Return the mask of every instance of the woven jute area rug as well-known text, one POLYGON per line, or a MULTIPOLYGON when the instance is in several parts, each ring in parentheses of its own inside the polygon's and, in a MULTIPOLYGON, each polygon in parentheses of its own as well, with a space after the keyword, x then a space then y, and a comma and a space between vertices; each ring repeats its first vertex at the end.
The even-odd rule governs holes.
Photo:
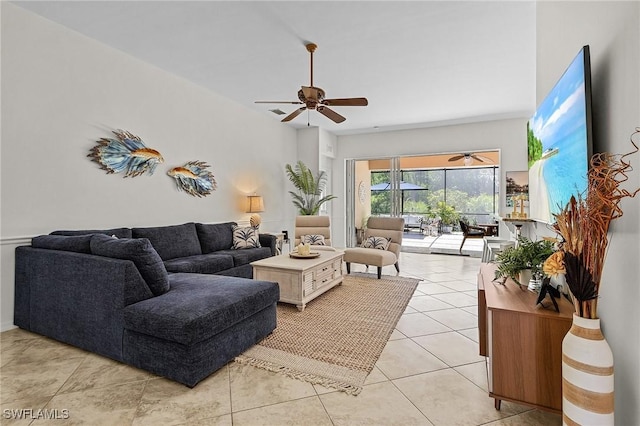
POLYGON ((290 377, 333 388, 355 395, 359 394, 366 378, 373 368, 411 297, 419 281, 411 278, 384 276, 380 279, 364 274, 345 275, 343 284, 335 287, 307 304, 306 308, 300 313, 294 305, 277 303, 277 328, 272 334, 237 358, 237 362, 284 374, 290 377))

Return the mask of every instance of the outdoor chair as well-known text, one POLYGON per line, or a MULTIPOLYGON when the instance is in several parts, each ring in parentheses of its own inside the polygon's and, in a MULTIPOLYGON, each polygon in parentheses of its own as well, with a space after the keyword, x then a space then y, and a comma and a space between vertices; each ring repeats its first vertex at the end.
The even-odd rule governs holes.
POLYGON ((382 269, 383 266, 394 265, 398 274, 400 271, 398 261, 402 242, 404 226, 404 219, 395 217, 372 217, 368 219, 362 247, 346 248, 344 252, 344 260, 346 263, 347 273, 350 273, 350 267, 351 263, 356 263, 363 264, 367 266, 372 265, 377 267, 377 278, 381 279, 382 269))
POLYGON ((477 226, 468 225, 468 224, 461 220, 459 220, 460 226, 463 233, 463 239, 459 250, 462 255, 462 249, 467 238, 468 239, 473 239, 484 238, 486 234, 485 233, 485 229, 477 226))

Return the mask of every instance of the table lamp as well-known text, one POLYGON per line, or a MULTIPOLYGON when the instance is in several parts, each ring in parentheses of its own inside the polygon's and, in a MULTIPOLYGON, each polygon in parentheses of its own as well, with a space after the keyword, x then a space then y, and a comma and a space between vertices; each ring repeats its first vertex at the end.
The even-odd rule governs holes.
POLYGON ((261 223, 261 218, 258 213, 264 211, 264 207, 263 196, 253 195, 248 196, 248 208, 247 213, 253 213, 250 218, 250 222, 251 226, 255 227, 259 227, 261 223))

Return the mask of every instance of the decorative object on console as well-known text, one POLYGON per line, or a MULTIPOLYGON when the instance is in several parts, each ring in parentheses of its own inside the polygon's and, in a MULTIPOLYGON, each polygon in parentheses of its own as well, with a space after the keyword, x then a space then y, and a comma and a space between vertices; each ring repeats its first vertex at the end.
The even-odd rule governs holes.
POLYGON ((562 238, 559 252, 547 261, 547 271, 563 272, 573 300, 574 310, 573 325, 563 342, 563 411, 568 423, 587 423, 614 424, 614 412, 613 408, 614 394, 613 354, 600 329, 600 321, 597 315, 597 305, 604 261, 608 247, 608 232, 611 221, 622 216, 623 212, 619 204, 623 198, 634 197, 640 192, 640 188, 630 191, 620 186, 628 180, 628 173, 633 169, 626 158, 640 151, 633 138, 640 133, 640 128, 636 128, 630 139, 634 149, 623 155, 604 153, 595 154, 591 157, 586 198, 579 194, 577 198, 573 196, 563 209, 554 216, 556 221, 553 227, 562 238))
POLYGON ((550 277, 545 277, 542 282, 538 298, 537 297, 536 304, 543 306, 541 307, 546 307, 543 302, 547 294, 548 294, 555 308, 556 312, 559 312, 558 304, 555 299, 561 297, 560 291, 556 288, 550 285, 550 277))
POLYGON ((175 179, 178 189, 184 191, 193 196, 202 197, 210 194, 217 186, 216 182, 212 173, 205 169, 211 166, 201 161, 190 161, 180 167, 173 168, 166 173, 175 179))
POLYGON ((247 197, 248 199, 248 204, 247 213, 252 213, 250 219, 250 223, 252 227, 260 228, 261 220, 261 216, 257 213, 264 212, 264 204, 263 197, 255 194, 247 197))
POLYGON ((338 197, 331 195, 320 196, 324 193, 327 180, 327 176, 325 171, 321 171, 314 176, 313 172, 301 161, 298 161, 294 168, 290 164, 286 164, 285 169, 288 177, 298 192, 289 191, 293 199, 293 203, 298 209, 300 215, 317 215, 322 204, 338 197))
POLYGON ((233 243, 232 248, 236 250, 241 249, 253 248, 257 248, 261 247, 259 240, 259 233, 257 227, 242 227, 235 225, 232 227, 233 233, 233 243))
POLYGON ((553 242, 543 239, 537 241, 533 241, 525 237, 519 236, 516 247, 508 247, 496 255, 496 259, 497 267, 495 275, 495 279, 503 278, 503 282, 508 278, 512 278, 514 282, 520 286, 527 286, 531 278, 539 276, 542 272, 543 264, 547 258, 553 254, 553 242), (528 271, 524 274, 529 278, 524 278, 522 271, 528 271))
POLYGON ((127 131, 121 130, 112 131, 117 139, 109 138, 101 138, 96 146, 92 148, 87 156, 100 165, 102 169, 107 171, 108 174, 124 172, 124 177, 135 177, 147 172, 151 176, 158 164, 164 162, 162 155, 156 150, 147 147, 140 138, 127 131))

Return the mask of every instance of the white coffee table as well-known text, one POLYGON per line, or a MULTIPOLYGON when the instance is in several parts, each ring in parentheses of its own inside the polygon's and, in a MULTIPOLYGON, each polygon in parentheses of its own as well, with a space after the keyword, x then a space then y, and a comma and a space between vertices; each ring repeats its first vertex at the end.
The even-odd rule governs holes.
POLYGON ((344 252, 340 250, 331 251, 318 249, 319 257, 302 259, 292 258, 288 254, 275 256, 252 262, 254 279, 267 281, 278 282, 280 289, 280 302, 295 304, 299 311, 303 311, 307 303, 337 285, 341 284, 343 280, 342 265, 344 252))

